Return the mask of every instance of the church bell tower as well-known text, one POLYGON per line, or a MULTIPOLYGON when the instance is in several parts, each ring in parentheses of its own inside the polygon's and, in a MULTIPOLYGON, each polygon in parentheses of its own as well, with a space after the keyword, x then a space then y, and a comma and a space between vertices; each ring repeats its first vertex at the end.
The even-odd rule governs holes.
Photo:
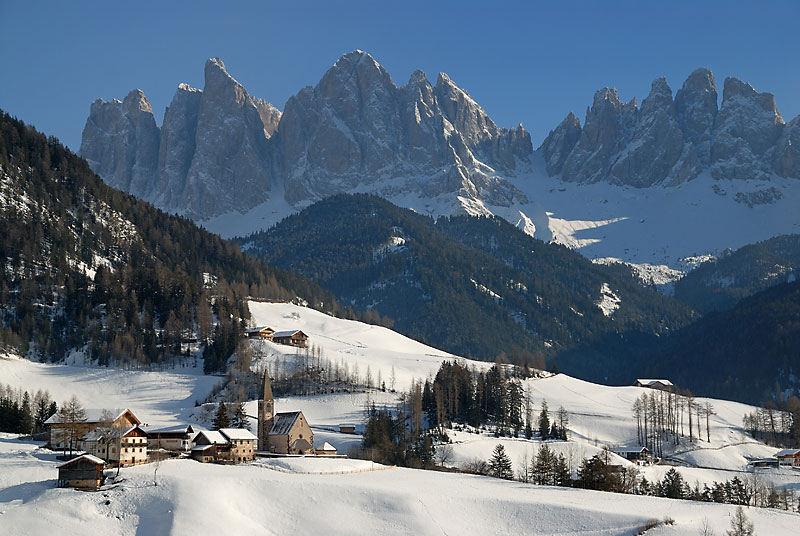
POLYGON ((273 425, 275 413, 274 404, 274 400, 267 368, 265 367, 264 373, 262 397, 258 402, 258 451, 269 451, 268 435, 273 425))

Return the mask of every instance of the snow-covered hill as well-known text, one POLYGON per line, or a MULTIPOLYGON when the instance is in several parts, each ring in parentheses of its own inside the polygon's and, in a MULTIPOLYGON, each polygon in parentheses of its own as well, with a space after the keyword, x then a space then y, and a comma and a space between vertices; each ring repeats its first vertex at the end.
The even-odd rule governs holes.
MULTIPOLYGON (((318 460, 306 459, 291 464, 295 472, 264 462, 235 466, 204 465, 187 459, 162 462, 155 486, 151 464, 123 470, 120 481, 98 494, 56 488, 56 462, 53 454, 5 436, 0 439, 0 533, 22 536, 49 534, 56 526, 61 534, 167 535, 261 533, 360 534, 580 534, 605 535, 634 534, 650 519, 673 518, 674 524, 658 528, 653 534, 697 534, 705 518, 718 535, 728 528, 733 506, 558 488, 548 488, 482 477, 398 468, 346 474, 297 474, 303 472, 329 473, 339 465, 352 472, 352 461, 330 460, 321 468, 318 460)), ((792 535, 800 521, 800 515, 773 510, 750 509, 746 512, 760 534, 792 535)))
MULTIPOLYGON (((631 534, 649 518, 674 517, 676 524, 660 528, 658 534, 696 534, 704 516, 719 534, 727 527, 732 506, 542 487, 466 475, 399 469, 352 473, 374 467, 369 462, 299 459, 287 464, 261 463, 233 467, 204 465, 188 460, 165 462, 158 471, 158 486, 152 486, 153 465, 122 470, 123 481, 98 495, 55 488, 56 464, 53 453, 6 436, 0 439, 0 533, 9 526, 13 534, 40 534, 45 527, 58 526, 68 533, 109 534, 187 534, 202 526, 203 532, 241 530, 284 532, 300 530, 335 533, 436 533, 440 532, 566 534, 631 534)), ((130 407, 152 427, 190 421, 201 414, 194 407, 220 378, 201 375, 199 367, 154 371, 43 364, 8 356, 0 360, 0 381, 15 388, 48 389, 58 402, 74 394, 88 407, 130 407)), ((404 390, 412 380, 431 376, 450 355, 383 328, 339 319, 293 304, 249 303, 254 322, 278 329, 302 329, 327 359, 389 378, 394 367, 398 390, 404 390)), ((578 462, 605 447, 636 443, 636 424, 630 408, 645 388, 600 386, 560 374, 524 381, 532 396, 536 412, 544 399, 553 412, 561 405, 569 412, 569 441, 549 441, 548 446, 578 462)), ((768 456, 776 451, 746 436, 741 429, 741 417, 755 408, 734 402, 708 399, 717 414, 711 416, 711 442, 683 443, 667 455, 684 464, 680 471, 691 484, 747 477, 745 456, 768 456)), ((345 452, 360 441, 360 436, 336 433, 336 424, 361 421, 368 400, 388 407, 397 402, 397 393, 376 391, 278 398, 277 411, 303 410, 315 431, 315 442, 329 441, 345 452)), ((530 458, 541 441, 495 437, 489 432, 449 431, 454 446, 450 465, 488 458, 496 443, 504 443, 516 470, 525 454, 530 458)), ((752 509, 747 512, 761 534, 790 534, 800 517, 776 511, 752 509)), ((266 346, 253 368, 294 358, 294 348, 259 342, 266 346)), ((760 477, 779 486, 800 487, 800 472, 788 470, 765 470, 760 477)), ((642 468, 649 481, 663 477, 668 465, 642 468)), ((256 411, 252 401, 247 413, 256 411)))

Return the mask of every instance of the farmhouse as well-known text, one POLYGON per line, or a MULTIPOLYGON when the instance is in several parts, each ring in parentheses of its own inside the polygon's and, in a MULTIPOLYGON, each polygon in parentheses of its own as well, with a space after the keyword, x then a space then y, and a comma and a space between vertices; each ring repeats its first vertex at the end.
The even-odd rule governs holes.
POLYGON ((765 458, 760 458, 754 459, 748 462, 748 466, 752 468, 772 467, 779 468, 779 460, 773 457, 769 457, 765 458))
POLYGON ((185 452, 191 450, 191 440, 196 431, 191 425, 180 425, 171 427, 152 430, 148 430, 148 448, 152 450, 162 449, 173 452, 185 452))
POLYGON ((71 487, 86 490, 96 490, 104 483, 105 479, 103 471, 104 467, 104 461, 94 456, 84 454, 69 461, 63 464, 58 467, 58 487, 71 487))
POLYGON ((288 345, 303 348, 307 345, 308 336, 300 330, 290 330, 288 331, 284 331, 274 332, 272 336, 273 341, 278 344, 288 345))
POLYGON ((76 446, 80 438, 96 428, 100 427, 113 428, 128 428, 142 423, 130 409, 112 411, 101 409, 86 409, 84 420, 77 419, 72 420, 59 413, 54 414, 45 423, 49 429, 49 447, 53 449, 60 449, 65 450, 71 446, 76 446))
POLYGON ((254 460, 257 437, 245 429, 224 428, 218 431, 200 431, 195 438, 195 445, 191 450, 191 457, 202 462, 237 463, 254 460))
POLYGON ((639 387, 643 387, 665 391, 670 391, 675 387, 669 380, 663 379, 637 379, 633 385, 639 387))
POLYGON ((784 449, 775 454, 780 466, 800 467, 800 449, 784 449))
POLYGON ((273 335, 275 332, 275 330, 267 326, 261 326, 251 329, 247 330, 246 334, 250 339, 273 340, 273 335))
POLYGON ((80 441, 80 446, 86 453, 102 459, 107 462, 124 466, 146 463, 148 455, 148 433, 138 426, 134 425, 126 428, 116 427, 98 427, 84 435, 80 441))

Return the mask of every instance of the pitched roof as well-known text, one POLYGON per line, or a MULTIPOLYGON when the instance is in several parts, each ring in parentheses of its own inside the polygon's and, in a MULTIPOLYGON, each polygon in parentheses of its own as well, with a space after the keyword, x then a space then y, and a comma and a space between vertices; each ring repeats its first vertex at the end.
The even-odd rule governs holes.
MULTIPOLYGON (((89 408, 84 410, 85 412, 86 418, 85 422, 90 423, 97 423, 102 422, 104 412, 108 411, 114 416, 112 422, 118 419, 127 412, 129 411, 135 424, 141 424, 141 420, 128 408, 122 409, 114 409, 110 410, 102 408, 89 408)), ((58 419, 60 414, 56 413, 45 421, 45 424, 52 424, 62 422, 58 419)))
POLYGON ((87 454, 82 455, 77 457, 70 460, 63 464, 58 466, 59 469, 66 466, 76 462, 80 460, 86 460, 99 465, 105 465, 105 461, 95 456, 87 454))
POLYGON ((230 440, 257 440, 257 437, 248 430, 247 429, 233 428, 222 428, 219 432, 230 440))
POLYGON ((221 444, 223 445, 228 443, 228 440, 223 436, 221 432, 215 431, 202 430, 195 436, 194 441, 196 443, 201 435, 207 440, 209 444, 221 444))
POLYGON ((168 427, 161 428, 155 429, 148 429, 148 433, 151 435, 165 433, 183 433, 190 434, 200 429, 195 426, 182 424, 168 427))
POLYGON ((295 422, 302 414, 302 412, 299 411, 295 412, 290 412, 276 413, 273 426, 269 433, 271 435, 283 435, 288 434, 295 422))
POLYGON ((264 330, 270 330, 274 332, 274 330, 268 326, 260 326, 250 329, 249 329, 245 332, 250 333, 256 333, 260 332, 264 330))
POLYGON ((301 334, 306 335, 300 330, 287 330, 285 331, 281 331, 273 333, 273 338, 288 337, 290 337, 298 333, 303 333, 301 334))
POLYGON ((80 439, 86 441, 96 441, 102 439, 107 439, 121 437, 125 437, 133 431, 137 429, 141 431, 145 436, 149 436, 148 432, 147 432, 138 425, 134 425, 123 429, 112 427, 99 427, 92 430, 83 435, 80 439))
POLYGON ((784 449, 775 454, 776 457, 793 456, 800 454, 800 449, 784 449))
POLYGON ((656 383, 660 383, 664 385, 671 386, 673 385, 672 382, 666 379, 637 379, 637 383, 648 386, 656 383))
POLYGON ((328 451, 332 451, 330 450, 336 451, 337 449, 332 445, 328 442, 324 442, 324 444, 317 450, 328 451))

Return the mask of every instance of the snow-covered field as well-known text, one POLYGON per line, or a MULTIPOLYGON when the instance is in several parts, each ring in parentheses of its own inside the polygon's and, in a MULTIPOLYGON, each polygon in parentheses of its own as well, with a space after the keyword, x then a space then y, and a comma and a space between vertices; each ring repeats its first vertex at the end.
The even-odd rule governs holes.
MULTIPOLYGON (((204 465, 188 460, 164 462, 158 471, 158 486, 153 486, 153 465, 122 470, 123 481, 96 495, 55 488, 55 456, 34 444, 7 437, 0 438, 0 534, 43 534, 56 527, 68 534, 167 534, 251 532, 280 534, 298 531, 338 533, 436 533, 631 534, 649 518, 674 517, 676 524, 655 529, 652 534, 696 534, 704 516, 720 535, 727 527, 732 506, 541 487, 466 475, 376 467, 370 462, 345 459, 260 459, 252 464, 235 467, 204 465)), ((47 389, 59 403, 75 393, 86 407, 113 408, 130 407, 152 427, 193 421, 195 401, 202 401, 220 378, 203 376, 200 366, 154 371, 42 364, 16 358, 0 359, 0 382, 25 389, 47 389)), ((454 357, 383 328, 334 318, 291 304, 250 303, 255 323, 279 329, 302 329, 329 360, 357 365, 363 376, 368 365, 376 377, 379 370, 386 382, 394 366, 398 391, 407 389, 412 380, 432 376, 442 361, 454 357)), ((544 399, 553 413, 562 405, 569 413, 569 442, 549 441, 549 446, 577 463, 606 446, 629 445, 636 442, 636 423, 630 411, 634 400, 646 391, 642 388, 603 386, 560 375, 524 381, 533 398, 535 414, 544 399)), ((711 417, 711 442, 683 443, 670 455, 690 466, 678 469, 689 483, 728 480, 734 476, 747 477, 745 456, 769 456, 776 451, 746 436, 740 428, 742 416, 754 408, 734 402, 709 400, 717 414, 711 417)), ((328 440, 343 453, 360 442, 360 435, 338 434, 338 423, 361 424, 367 403, 392 406, 398 394, 376 391, 277 398, 276 411, 302 410, 314 428, 316 445, 328 440)), ((524 456, 533 454, 540 442, 496 437, 491 434, 450 431, 454 453, 448 465, 458 465, 477 458, 487 460, 496 443, 504 443, 516 470, 524 456)), ((747 511, 760 534, 792 534, 800 524, 800 516, 774 511, 751 509, 747 511)), ((800 472, 785 469, 760 471, 763 480, 800 489, 800 472)), ((295 350, 270 343, 264 358, 269 363, 294 356, 295 350)), ((661 478, 668 465, 642 468, 649 481, 661 478)), ((256 411, 252 401, 247 413, 256 411)))
MULTIPOLYGON (((121 470, 121 478, 96 494, 55 488, 56 465, 53 454, 29 443, 3 436, 0 445, 0 533, 19 536, 49 534, 56 528, 60 534, 106 535, 271 534, 309 533, 314 534, 576 534, 610 535, 633 534, 649 519, 674 518, 674 525, 661 526, 648 534, 697 534, 705 518, 718 535, 728 528, 733 506, 537 486, 482 477, 397 468, 331 475, 337 464, 350 471, 354 460, 325 460, 297 459, 278 470, 261 461, 237 466, 204 465, 187 459, 162 462, 154 485, 154 466, 147 465, 121 470)), ((746 510, 760 535, 794 535, 800 523, 800 515, 765 509, 746 510)))

